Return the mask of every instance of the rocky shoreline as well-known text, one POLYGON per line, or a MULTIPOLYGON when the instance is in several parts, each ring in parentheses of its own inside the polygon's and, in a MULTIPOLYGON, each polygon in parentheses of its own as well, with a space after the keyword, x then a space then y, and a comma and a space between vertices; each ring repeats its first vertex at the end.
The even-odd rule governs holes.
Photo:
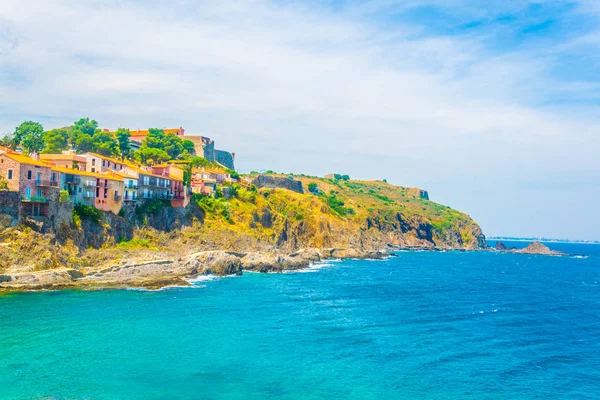
MULTIPOLYGON (((241 275, 244 271, 266 273, 279 273, 284 271, 305 269, 316 263, 334 259, 381 259, 394 255, 394 251, 400 250, 417 251, 441 251, 441 249, 404 247, 400 248, 390 246, 382 249, 369 251, 347 248, 333 248, 327 249, 307 248, 288 254, 276 250, 270 251, 237 252, 233 251, 217 250, 202 251, 175 258, 172 254, 158 253, 151 256, 132 258, 118 262, 111 262, 96 268, 77 269, 73 268, 60 268, 38 271, 21 270, 0 274, 0 293, 68 289, 98 290, 106 289, 140 288, 155 290, 171 286, 191 286, 190 280, 202 276, 216 276, 241 275)), ((549 255, 566 255, 563 253, 551 250, 543 244, 536 242, 521 250, 507 248, 500 241, 495 249, 491 248, 470 251, 494 251, 506 253, 549 255)))
POLYGON ((89 290, 132 288, 159 289, 170 286, 191 286, 188 280, 203 275, 212 275, 221 276, 241 274, 245 271, 268 273, 308 268, 312 263, 334 259, 381 259, 393 254, 391 250, 362 251, 354 249, 314 249, 310 248, 287 254, 276 252, 259 252, 241 253, 230 251, 202 251, 178 258, 161 258, 159 253, 156 258, 148 260, 140 259, 124 261, 92 269, 83 270, 63 268, 41 271, 29 271, 0 274, 0 292, 12 292, 69 289, 79 288, 89 290))

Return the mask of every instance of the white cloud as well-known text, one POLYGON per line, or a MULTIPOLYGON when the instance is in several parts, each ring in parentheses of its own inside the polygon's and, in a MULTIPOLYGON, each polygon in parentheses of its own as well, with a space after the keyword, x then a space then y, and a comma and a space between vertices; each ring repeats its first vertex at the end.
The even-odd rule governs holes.
MULTIPOLYGON (((4 0, 0 15, 0 132, 11 130, 24 118, 42 119, 47 127, 69 123, 80 116, 91 116, 107 127, 184 126, 188 132, 214 136, 218 145, 238 152, 238 166, 245 170, 265 168, 323 173, 335 170, 362 177, 385 177, 399 184, 426 186, 435 197, 472 213, 495 233, 536 233, 486 213, 486 204, 528 197, 527 189, 512 187, 511 182, 527 183, 547 174, 557 177, 555 185, 582 170, 592 178, 600 175, 595 157, 600 147, 594 139, 599 125, 594 106, 577 103, 597 98, 598 83, 582 79, 574 85, 551 77, 555 57, 578 40, 590 43, 590 38, 575 38, 551 48, 531 49, 527 52, 490 50, 483 39, 472 35, 448 36, 428 34, 427 28, 410 23, 382 24, 371 16, 425 2, 371 2, 339 11, 323 5, 276 4, 267 0, 188 2, 80 2, 72 0, 38 1, 4 0), (558 95, 573 101, 551 107, 544 104, 558 95), (507 188, 500 196, 491 183, 498 174, 504 175, 497 184, 507 188), (468 194, 482 187, 492 188, 475 197, 468 194), (448 181, 456 182, 454 191, 448 181)), ((524 2, 500 2, 483 12, 463 2, 427 1, 436 6, 456 5, 456 11, 479 18, 492 18, 508 10, 519 12, 524 2)), ((552 225, 539 220, 540 234, 552 235, 552 225)), ((600 236, 600 231, 582 227, 582 235, 600 236)), ((548 210, 561 206, 559 201, 545 204, 548 210)))

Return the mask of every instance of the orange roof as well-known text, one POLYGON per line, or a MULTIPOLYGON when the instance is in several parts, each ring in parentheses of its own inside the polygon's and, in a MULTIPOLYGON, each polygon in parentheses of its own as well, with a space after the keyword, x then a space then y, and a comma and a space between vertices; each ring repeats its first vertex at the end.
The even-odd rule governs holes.
POLYGON ((40 154, 40 159, 43 160, 69 160, 85 162, 85 157, 81 155, 73 154, 40 154))
POLYGON ((35 160, 28 156, 25 156, 21 154, 8 152, 3 154, 5 156, 11 159, 20 163, 37 166, 44 167, 49 167, 49 165, 48 164, 41 161, 35 160))
POLYGON ((115 174, 124 178, 131 179, 138 179, 137 177, 129 174, 127 174, 123 172, 114 172, 115 174))
POLYGON ((89 172, 79 170, 61 167, 52 167, 50 170, 68 174, 85 176, 97 178, 100 174, 89 172))
POLYGON ((124 179, 115 173, 111 171, 107 171, 99 176, 100 179, 105 179, 119 181, 123 181, 124 179))
POLYGON ((158 174, 155 174, 149 171, 146 171, 142 169, 138 168, 138 173, 143 175, 156 177, 158 178, 167 179, 171 179, 170 177, 158 174))
POLYGON ((176 176, 172 174, 169 174, 169 178, 173 180, 182 181, 183 181, 183 179, 176 176))
POLYGON ((85 154, 89 154, 95 157, 97 157, 105 160, 114 162, 116 164, 126 164, 126 162, 121 160, 106 156, 101 155, 96 153, 90 152, 89 152, 85 154))
MULTIPOLYGON (((130 133, 132 137, 147 136, 149 132, 149 130, 130 130, 130 133)), ((165 129, 161 129, 163 130, 165 134, 176 134, 182 131, 184 129, 180 128, 169 128, 165 129)), ((111 133, 115 134, 116 133, 112 131, 109 133, 111 133)))

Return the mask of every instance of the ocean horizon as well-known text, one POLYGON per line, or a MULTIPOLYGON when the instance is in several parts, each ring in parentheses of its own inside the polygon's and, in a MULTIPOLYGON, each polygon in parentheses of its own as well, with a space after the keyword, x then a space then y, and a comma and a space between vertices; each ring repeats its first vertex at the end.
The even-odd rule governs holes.
MULTIPOLYGON (((5 399, 486 399, 599 399, 600 356, 600 245, 551 242, 548 247, 578 256, 563 257, 489 252, 399 252, 391 259, 328 261, 305 270, 279 274, 246 273, 232 277, 200 277, 192 287, 169 288, 158 291, 124 290, 31 292, 0 295, 0 398, 5 399)), ((503 242, 523 248, 523 242, 503 242)))

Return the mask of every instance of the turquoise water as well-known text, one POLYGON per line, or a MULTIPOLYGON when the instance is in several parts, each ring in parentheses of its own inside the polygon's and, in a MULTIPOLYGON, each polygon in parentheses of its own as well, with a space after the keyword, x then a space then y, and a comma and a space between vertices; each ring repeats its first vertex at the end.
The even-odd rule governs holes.
POLYGON ((124 291, 26 293, 0 297, 0 399, 461 399, 600 399, 600 245, 556 245, 551 247, 588 255, 587 259, 486 253, 445 253, 401 252, 398 257, 383 261, 338 261, 310 272, 283 274, 252 274, 197 283, 196 288, 175 288, 156 292, 124 291))

